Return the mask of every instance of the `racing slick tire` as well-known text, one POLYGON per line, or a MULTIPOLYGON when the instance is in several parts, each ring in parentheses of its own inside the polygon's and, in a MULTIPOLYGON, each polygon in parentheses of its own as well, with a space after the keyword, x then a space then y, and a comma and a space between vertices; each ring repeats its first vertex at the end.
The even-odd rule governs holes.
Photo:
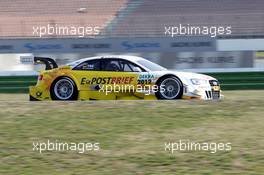
POLYGON ((64 101, 71 100, 77 100, 78 94, 77 88, 76 85, 73 80, 68 77, 61 77, 59 78, 58 78, 53 82, 50 91, 52 101, 53 100, 60 100, 64 101))
POLYGON ((157 99, 164 100, 170 100, 181 99, 183 94, 183 85, 181 81, 177 77, 173 76, 166 76, 164 77, 163 77, 157 82, 158 90, 156 93, 156 95, 157 99))

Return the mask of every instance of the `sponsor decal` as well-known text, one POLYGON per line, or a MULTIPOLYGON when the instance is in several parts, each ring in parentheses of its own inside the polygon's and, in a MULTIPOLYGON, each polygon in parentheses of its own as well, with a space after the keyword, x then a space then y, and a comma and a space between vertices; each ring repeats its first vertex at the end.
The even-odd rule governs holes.
POLYGON ((84 78, 81 79, 81 85, 90 84, 88 85, 99 84, 131 84, 134 79, 134 77, 95 77, 91 79, 88 79, 84 77, 84 78))
POLYGON ((139 77, 140 80, 150 79, 154 79, 156 77, 152 74, 143 74, 139 75, 139 77))
POLYGON ((138 83, 138 84, 142 84, 142 85, 146 84, 150 84, 153 82, 151 81, 155 79, 155 76, 152 74, 141 74, 140 76, 139 74, 138 83))

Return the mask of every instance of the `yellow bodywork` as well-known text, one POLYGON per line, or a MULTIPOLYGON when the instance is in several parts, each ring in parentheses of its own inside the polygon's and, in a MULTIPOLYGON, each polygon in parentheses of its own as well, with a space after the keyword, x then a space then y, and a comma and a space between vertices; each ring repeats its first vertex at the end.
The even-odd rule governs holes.
POLYGON ((132 87, 136 88, 140 86, 141 87, 147 89, 155 85, 151 82, 143 81, 139 85, 139 74, 135 72, 119 72, 97 71, 93 71, 73 70, 68 66, 64 66, 54 69, 50 70, 40 71, 39 79, 36 85, 29 88, 30 98, 36 100, 52 100, 50 91, 51 91, 52 84, 57 78, 62 77, 69 77, 74 81, 78 91, 78 100, 140 100, 138 99, 147 100, 157 100, 155 94, 147 94, 143 92, 139 92, 131 91, 132 87), (121 90, 116 89, 117 92, 111 89, 117 88, 113 86, 125 87, 121 90), (93 88, 98 85, 100 85, 101 89, 100 91, 93 88), (107 90, 107 92, 103 90, 107 90))

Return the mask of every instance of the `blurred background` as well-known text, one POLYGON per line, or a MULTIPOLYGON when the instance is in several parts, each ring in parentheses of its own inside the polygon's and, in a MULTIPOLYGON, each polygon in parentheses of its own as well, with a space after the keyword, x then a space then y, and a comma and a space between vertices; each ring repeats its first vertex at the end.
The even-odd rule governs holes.
POLYGON ((117 174, 126 175, 201 174, 205 175, 226 174, 264 174, 263 127, 264 120, 263 116, 264 72, 264 0, 258 0, 67 0, 0 0, 0 126, 0 174, 95 174, 102 175, 117 174), (105 54, 120 54, 141 56, 172 70, 200 72, 212 75, 220 81, 224 96, 224 100, 212 102, 179 100, 175 101, 110 101, 33 103, 28 101, 28 86, 36 84, 39 67, 21 59, 36 56, 52 57, 60 65, 85 57, 105 54), (49 140, 61 142, 100 142, 101 151, 82 154, 71 152, 56 152, 48 151, 42 154, 32 151, 32 142, 49 140), (220 151, 214 154, 202 151, 167 153, 164 149, 164 143, 175 142, 182 139, 201 143, 205 142, 232 143, 232 151, 226 152, 220 151), (207 36, 165 36, 165 26, 179 26, 179 24, 197 26, 232 26, 232 35, 218 35, 214 38, 207 36), (82 37, 73 34, 63 35, 52 34, 39 36, 33 29, 48 26, 52 27, 61 26, 98 28, 100 32, 88 30, 88 34, 82 37))
POLYGON ((47 0, 16 0, 12 1, 2 0, 0 4, 0 19, 1 23, 0 30, 0 75, 2 80, 0 90, 16 92, 26 92, 27 86, 35 83, 35 76, 39 67, 21 62, 21 56, 44 56, 53 58, 61 65, 82 58, 96 55, 113 54, 138 55, 157 63, 169 69, 208 73, 212 74, 222 81, 224 89, 264 89, 264 80, 263 76, 264 66, 264 0, 254 0, 250 1, 244 0, 176 0, 153 1, 149 0, 101 0, 97 1, 89 0, 59 0, 55 1, 47 0), (218 35, 214 38, 207 36, 178 36, 172 37, 165 34, 165 27, 171 27, 180 25, 178 24, 196 26, 232 26, 232 35, 218 35), (91 32, 82 37, 73 34, 61 35, 55 33, 39 36, 33 29, 39 27, 48 27, 84 27, 99 28, 98 32, 91 32))

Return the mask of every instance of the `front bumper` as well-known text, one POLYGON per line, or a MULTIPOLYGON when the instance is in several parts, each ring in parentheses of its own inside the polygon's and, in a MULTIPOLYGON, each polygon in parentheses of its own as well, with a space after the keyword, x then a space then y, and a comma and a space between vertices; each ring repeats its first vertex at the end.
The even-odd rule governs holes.
POLYGON ((219 100, 223 98, 223 95, 221 93, 220 85, 215 86, 207 85, 200 86, 196 86, 190 85, 192 86, 184 86, 184 89, 183 98, 188 99, 192 99, 192 98, 204 100, 219 100))

